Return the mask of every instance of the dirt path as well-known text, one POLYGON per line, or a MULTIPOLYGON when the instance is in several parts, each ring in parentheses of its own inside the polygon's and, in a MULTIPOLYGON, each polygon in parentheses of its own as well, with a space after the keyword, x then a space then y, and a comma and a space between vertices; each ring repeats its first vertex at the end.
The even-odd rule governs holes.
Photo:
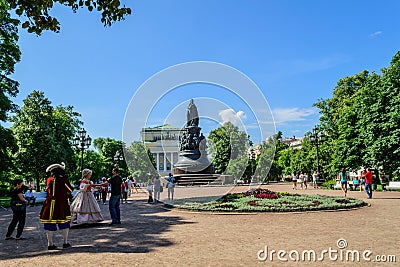
MULTIPOLYGON (((47 247, 45 233, 38 221, 39 206, 28 209, 28 218, 24 233, 27 240, 17 241, 5 241, 4 236, 11 217, 10 211, 0 211, 0 248, 0 266, 7 266, 173 266, 302 266, 306 265, 317 266, 399 266, 400 258, 400 192, 376 192, 373 199, 366 199, 365 192, 350 192, 349 197, 362 198, 372 206, 348 211, 328 212, 279 213, 231 214, 200 213, 165 209, 160 205, 146 204, 146 193, 133 194, 128 203, 121 205, 122 223, 121 227, 111 227, 107 225, 110 219, 107 205, 100 205, 106 221, 102 224, 89 227, 73 228, 70 233, 70 242, 74 247, 64 250, 47 252, 47 247), (287 255, 293 250, 292 258, 296 256, 296 250, 301 255, 304 250, 315 250, 317 258, 321 258, 321 252, 328 249, 342 251, 344 259, 334 261, 330 259, 328 254, 324 254, 324 260, 320 262, 306 261, 295 263, 287 255), (375 260, 376 255, 395 255, 397 263, 366 262, 361 255, 366 250, 372 251, 371 260, 375 260), (271 250, 282 250, 288 253, 280 255, 289 261, 287 262, 278 259, 275 252, 273 260, 268 257, 266 261, 260 261, 257 256, 264 257, 265 253, 257 253, 261 250, 265 250, 267 245, 269 257, 271 250), (347 262, 345 253, 350 250, 360 251, 360 263, 347 262), (338 250, 337 241, 342 238, 346 240, 348 247, 338 250)), ((341 195, 341 191, 319 190, 297 190, 298 193, 333 195, 341 195)), ((266 186, 273 191, 292 191, 290 185, 281 185, 266 186)), ((57 244, 62 244, 59 232, 55 239, 57 244)), ((245 191, 246 187, 238 187, 236 191, 245 191)), ((337 254, 332 253, 331 259, 337 254)))

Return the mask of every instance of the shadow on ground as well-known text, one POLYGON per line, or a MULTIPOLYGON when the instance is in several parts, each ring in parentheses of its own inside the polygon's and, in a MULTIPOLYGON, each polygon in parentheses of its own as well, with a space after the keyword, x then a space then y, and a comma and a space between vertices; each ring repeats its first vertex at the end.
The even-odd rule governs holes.
MULTIPOLYGON (((170 230, 171 226, 175 225, 193 223, 183 220, 178 216, 168 216, 169 210, 163 208, 162 204, 156 205, 148 204, 143 200, 128 201, 128 204, 121 204, 121 216, 122 224, 118 226, 108 226, 110 219, 108 205, 100 205, 105 221, 96 225, 82 226, 73 226, 70 231, 69 238, 72 248, 63 250, 47 251, 47 241, 43 225, 39 223, 39 214, 41 206, 32 207, 27 209, 27 220, 23 235, 27 239, 18 241, 14 240, 4 240, 8 226, 12 217, 12 210, 0 210, 0 232, 1 236, 0 245, 1 249, 0 254, 0 260, 18 258, 22 257, 27 258, 43 255, 73 253, 96 253, 100 252, 119 253, 147 253, 158 247, 166 247, 175 244, 171 241, 161 236, 162 233, 170 230)), ((54 241, 57 246, 62 246, 62 239, 60 231, 55 234, 54 241)))

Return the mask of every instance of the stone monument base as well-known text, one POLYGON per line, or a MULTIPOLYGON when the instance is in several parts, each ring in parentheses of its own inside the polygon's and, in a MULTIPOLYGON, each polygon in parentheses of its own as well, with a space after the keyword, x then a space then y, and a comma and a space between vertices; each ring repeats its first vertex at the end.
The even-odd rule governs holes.
POLYGON ((202 174, 196 173, 198 174, 174 174, 174 177, 177 185, 182 186, 191 186, 208 185, 212 185, 214 184, 218 185, 222 184, 222 183, 218 181, 218 180, 220 176, 219 174, 202 174))

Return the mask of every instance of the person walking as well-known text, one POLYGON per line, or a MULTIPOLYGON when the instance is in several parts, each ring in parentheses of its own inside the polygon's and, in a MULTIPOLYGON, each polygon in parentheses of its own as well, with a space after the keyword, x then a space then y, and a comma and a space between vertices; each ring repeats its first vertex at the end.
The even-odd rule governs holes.
POLYGON ((338 175, 338 179, 340 180, 341 185, 341 189, 344 193, 345 198, 347 195, 347 189, 348 191, 347 184, 348 183, 347 181, 348 175, 344 167, 343 167, 341 171, 340 171, 338 175))
POLYGON ((147 185, 147 190, 149 195, 148 200, 147 204, 148 203, 153 203, 153 181, 150 179, 149 178, 147 185))
POLYGON ((50 172, 50 177, 48 177, 46 181, 47 191, 47 196, 40 213, 40 217, 39 218, 40 222, 44 224, 44 229, 46 232, 48 244, 48 250, 54 250, 58 248, 53 242, 53 235, 57 228, 62 231, 63 241, 64 241, 63 246, 64 249, 71 247, 71 246, 68 242, 69 229, 70 229, 71 214, 68 194, 73 191, 73 186, 71 185, 65 172, 65 166, 63 162, 62 164, 51 164, 46 170, 46 172, 50 172))
POLYGON ((121 190, 122 179, 119 175, 119 171, 117 168, 113 168, 112 173, 113 174, 112 178, 110 178, 108 182, 111 186, 111 195, 109 201, 109 208, 110 214, 112 221, 109 225, 112 226, 121 224, 120 214, 120 210, 121 190))
POLYGON ((161 184, 161 182, 159 178, 159 176, 156 176, 154 180, 153 181, 154 200, 154 203, 156 203, 160 201, 161 184))
POLYGON ((360 180, 360 192, 364 189, 365 191, 365 176, 366 172, 364 169, 361 173, 360 180))
POLYGON ((28 204, 30 207, 34 207, 35 205, 36 198, 35 197, 33 194, 32 190, 33 190, 31 186, 25 194, 24 197, 28 202, 27 206, 28 204), (29 202, 33 201, 32 202, 32 203, 29 202))
POLYGON ((317 185, 318 176, 318 172, 315 170, 312 175, 313 183, 313 188, 318 189, 318 183, 317 185))
POLYGON ((6 234, 5 240, 9 240, 14 239, 11 234, 14 232, 15 228, 18 224, 16 236, 15 240, 21 240, 26 239, 21 236, 25 225, 26 215, 26 206, 28 202, 23 196, 22 191, 22 187, 23 183, 22 179, 15 179, 13 182, 14 188, 10 192, 11 200, 10 205, 13 212, 13 217, 8 227, 8 230, 6 234))
POLYGON ((132 184, 132 189, 133 187, 132 192, 133 190, 134 188, 137 194, 138 193, 139 193, 137 188, 139 187, 137 180, 137 178, 135 177, 131 178, 133 179, 132 184))
POLYGON ((306 173, 304 173, 303 177, 303 181, 304 189, 307 189, 308 185, 308 174, 306 173))
POLYGON ((297 176, 295 172, 294 172, 292 177, 293 187, 292 189, 295 190, 297 190, 297 176))
POLYGON ((107 182, 105 177, 102 178, 101 187, 101 193, 102 201, 103 205, 106 205, 106 202, 108 190, 108 186, 106 185, 106 181, 107 182))
POLYGON ((175 179, 172 174, 173 173, 169 173, 169 177, 167 179, 168 198, 168 201, 174 200, 174 191, 175 183, 175 179))
POLYGON ((300 184, 300 188, 302 191, 303 187, 303 180, 304 178, 303 173, 300 172, 298 176, 298 181, 296 181, 300 184))
POLYGON ((365 174, 365 192, 366 192, 369 199, 373 198, 372 197, 372 179, 373 175, 370 168, 367 168, 367 172, 365 174))
POLYGON ((126 196, 130 197, 131 195, 132 187, 133 183, 131 179, 128 177, 127 176, 126 181, 128 185, 128 195, 126 196))
POLYGON ((122 205, 124 203, 126 204, 127 203, 128 191, 129 190, 128 185, 128 181, 127 183, 126 178, 123 178, 121 186, 121 193, 122 193, 121 197, 121 201, 122 205))

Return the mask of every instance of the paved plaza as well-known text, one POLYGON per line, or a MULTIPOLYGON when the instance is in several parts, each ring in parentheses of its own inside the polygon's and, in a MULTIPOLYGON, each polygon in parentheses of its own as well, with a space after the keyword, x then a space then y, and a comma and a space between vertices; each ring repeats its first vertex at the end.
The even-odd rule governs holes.
MULTIPOLYGON (((356 266, 399 266, 400 258, 400 192, 374 192, 373 199, 367 199, 364 192, 350 191, 348 197, 361 198, 371 205, 361 208, 347 211, 278 213, 245 213, 241 214, 198 212, 165 209, 162 205, 147 204, 147 194, 143 192, 132 194, 127 203, 121 205, 122 223, 121 227, 109 227, 110 218, 107 205, 100 205, 106 222, 88 227, 72 227, 69 241, 73 247, 67 250, 48 251, 45 233, 38 219, 40 206, 28 208, 24 236, 28 239, 19 241, 12 240, 4 241, 6 229, 12 217, 11 210, 0 210, 0 248, 0 266, 225 266, 356 266), (362 253, 369 249, 372 253, 369 257, 372 262, 367 262, 362 259, 358 263, 348 262, 344 259, 330 260, 327 253, 321 262, 306 261, 296 263, 290 260, 286 262, 278 260, 275 253, 273 260, 268 258, 264 261, 258 260, 258 255, 262 258, 265 254, 262 250, 286 251, 286 259, 291 251, 315 250, 318 255, 324 250, 335 249, 339 251, 337 242, 340 238, 347 246, 341 250, 345 253, 349 250, 356 250, 362 253), (397 263, 379 263, 375 261, 377 255, 382 256, 395 255, 397 263)), ((340 190, 309 189, 295 191, 301 194, 343 195, 340 190)), ((263 186, 274 191, 293 191, 288 183, 263 186)), ((61 245, 62 241, 61 234, 57 233, 54 243, 61 245)), ((234 189, 236 191, 246 191, 247 187, 241 186, 234 189)))

